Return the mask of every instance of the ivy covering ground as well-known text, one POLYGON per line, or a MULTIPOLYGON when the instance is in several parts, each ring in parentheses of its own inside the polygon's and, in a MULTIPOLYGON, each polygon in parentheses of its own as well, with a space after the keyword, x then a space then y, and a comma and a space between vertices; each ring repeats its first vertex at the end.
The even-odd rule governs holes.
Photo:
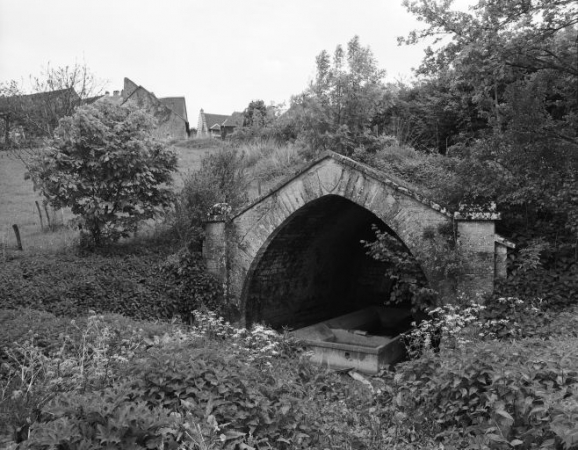
POLYGON ((578 352, 578 317, 575 310, 551 315, 517 298, 503 298, 494 306, 448 306, 432 314, 440 323, 423 323, 407 339, 423 343, 415 358, 370 378, 351 372, 333 372, 310 364, 305 350, 287 337, 259 325, 249 330, 235 328, 213 313, 196 311, 193 327, 181 323, 140 321, 113 314, 92 314, 74 319, 28 310, 0 310, 0 321, 5 329, 20 330, 1 342, 0 443, 3 449, 159 448, 166 449, 327 449, 426 449, 574 449, 578 444, 578 352), (442 344, 436 353, 427 346, 428 326, 438 326, 443 332, 442 344), (548 315, 548 324, 536 319, 548 315))
POLYGON ((187 316, 192 310, 202 305, 215 307, 221 292, 221 286, 205 272, 200 255, 184 251, 172 254, 171 246, 165 247, 161 245, 156 247, 128 247, 95 254, 83 255, 71 253, 24 256, 2 263, 0 274, 0 308, 15 308, 24 307, 52 313, 58 316, 70 316, 85 315, 90 311, 101 313, 117 313, 138 319, 170 319, 177 315, 187 316))

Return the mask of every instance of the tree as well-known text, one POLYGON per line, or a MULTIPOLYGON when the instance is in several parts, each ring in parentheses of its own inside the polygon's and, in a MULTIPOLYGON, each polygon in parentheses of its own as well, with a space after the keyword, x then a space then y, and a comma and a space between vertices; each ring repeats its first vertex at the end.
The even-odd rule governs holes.
POLYGON ((268 114, 267 107, 263 100, 254 100, 249 103, 243 114, 244 119, 243 124, 244 127, 262 127, 265 123, 268 114))
MULTIPOLYGON (((400 38, 400 42, 412 44, 425 39, 435 37, 437 43, 445 37, 449 42, 435 50, 429 47, 418 73, 428 76, 436 76, 449 68, 454 71, 457 80, 468 84, 473 90, 472 97, 477 102, 479 112, 494 121, 493 125, 502 129, 507 127, 504 105, 507 94, 507 87, 514 83, 534 83, 548 73, 550 83, 555 79, 561 81, 552 95, 542 98, 546 108, 564 109, 566 113, 578 109, 578 4, 572 0, 513 0, 506 2, 479 0, 469 13, 452 10, 452 0, 405 0, 406 8, 427 24, 426 28, 412 32, 407 38, 400 38)), ((546 127, 551 137, 578 144, 574 126, 554 131, 546 127)), ((546 130, 541 127, 536 133, 542 133, 546 130)), ((574 118, 572 125, 576 125, 574 118)))
POLYGON ((47 151, 37 155, 30 164, 28 175, 33 181, 35 186, 54 208, 70 207, 73 213, 80 216, 82 229, 87 231, 93 244, 97 246, 109 241, 114 241, 135 231, 140 220, 153 218, 172 204, 171 175, 177 165, 176 155, 153 137, 154 118, 143 110, 118 106, 105 100, 94 104, 77 108, 71 117, 63 118, 47 151))
POLYGON ((481 128, 487 128, 487 121, 479 118, 468 94, 468 87, 456 82, 453 71, 448 70, 428 79, 423 79, 410 84, 397 83, 393 85, 388 85, 387 90, 391 97, 389 103, 380 108, 373 120, 380 133, 396 137, 399 143, 411 146, 422 151, 434 151, 445 155, 448 149, 466 136, 471 137, 481 128))
POLYGON ((472 104, 478 118, 487 123, 485 133, 478 133, 474 140, 459 142, 452 153, 464 159, 462 174, 468 201, 496 200, 509 217, 525 224, 538 223, 558 235, 560 224, 577 231, 576 216, 568 213, 576 206, 571 199, 578 197, 578 187, 574 175, 578 169, 578 2, 567 0, 515 0, 507 1, 481 0, 467 12, 452 9, 452 0, 405 0, 406 7, 427 25, 424 29, 415 31, 400 41, 411 44, 427 38, 435 38, 438 45, 436 49, 429 48, 418 72, 426 78, 439 80, 442 73, 451 72, 453 82, 460 86, 464 101, 472 104))
POLYGON ((62 117, 71 116, 76 108, 92 97, 100 93, 99 83, 95 76, 85 64, 74 63, 74 65, 54 68, 48 65, 39 76, 30 77, 31 90, 28 94, 14 80, 0 87, 0 113, 4 119, 3 130, 6 137, 10 135, 10 127, 21 126, 28 141, 38 138, 51 138, 62 117))
POLYGON ((316 58, 316 78, 307 91, 300 96, 294 97, 293 108, 303 110, 302 132, 316 149, 330 148, 345 154, 351 154, 356 146, 362 141, 372 125, 372 120, 386 95, 382 80, 386 72, 378 68, 370 48, 361 46, 359 37, 355 36, 347 45, 347 51, 341 45, 337 45, 332 58, 325 49, 316 58))

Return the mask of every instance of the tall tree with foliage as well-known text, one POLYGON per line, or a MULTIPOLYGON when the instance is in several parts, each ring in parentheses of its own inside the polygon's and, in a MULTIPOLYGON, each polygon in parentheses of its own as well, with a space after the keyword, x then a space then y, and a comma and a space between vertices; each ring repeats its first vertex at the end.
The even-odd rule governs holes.
POLYGON ((473 141, 465 141, 454 149, 465 161, 462 172, 467 201, 497 200, 510 216, 529 227, 539 223, 557 233, 560 227, 578 232, 577 216, 570 213, 577 207, 578 187, 575 176, 578 166, 578 3, 567 0, 523 0, 499 1, 481 0, 467 12, 453 9, 451 0, 406 0, 405 6, 427 25, 424 29, 413 32, 402 41, 410 44, 433 37, 439 44, 435 50, 429 48, 419 73, 430 79, 438 79, 449 70, 455 83, 463 86, 464 100, 472 102, 476 115, 487 123, 487 130, 473 141))
POLYGON ((63 118, 47 151, 38 154, 30 165, 28 175, 33 181, 35 186, 54 208, 70 207, 73 213, 80 217, 82 229, 87 232, 93 244, 97 246, 109 241, 114 241, 135 231, 140 220, 153 218, 173 203, 172 174, 178 165, 176 155, 153 137, 154 117, 142 110, 118 106, 106 100, 93 105, 79 107, 71 117, 63 118))
POLYGON ((256 127, 263 126, 267 117, 267 107, 263 100, 252 100, 249 104, 243 113, 243 127, 256 127))
POLYGON ((356 146, 360 145, 372 124, 372 120, 384 98, 385 92, 383 81, 385 71, 378 68, 370 47, 362 47, 358 35, 348 42, 346 49, 338 44, 332 56, 324 50, 316 58, 316 78, 307 91, 293 99, 293 110, 302 110, 300 126, 305 139, 317 149, 332 149, 350 155, 356 146))

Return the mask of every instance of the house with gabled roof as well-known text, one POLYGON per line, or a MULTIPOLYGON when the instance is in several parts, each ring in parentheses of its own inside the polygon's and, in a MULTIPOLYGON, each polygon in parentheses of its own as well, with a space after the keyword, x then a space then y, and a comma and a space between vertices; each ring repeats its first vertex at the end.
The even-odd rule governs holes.
POLYGON ((242 126, 243 122, 243 114, 239 112, 235 112, 230 115, 215 114, 205 113, 203 109, 201 109, 199 115, 197 130, 197 137, 218 137, 223 138, 227 135, 233 132, 235 128, 242 126))
POLYGON ((185 97, 164 97, 159 99, 164 105, 168 107, 172 110, 178 115, 183 118, 188 122, 188 118, 187 113, 185 97))
POLYGON ((187 139, 190 133, 185 101, 185 97, 175 97, 157 98, 154 94, 143 87, 138 85, 128 78, 124 78, 124 88, 122 92, 122 104, 133 104, 148 111, 156 118, 158 125, 154 133, 157 137, 165 139, 187 139))

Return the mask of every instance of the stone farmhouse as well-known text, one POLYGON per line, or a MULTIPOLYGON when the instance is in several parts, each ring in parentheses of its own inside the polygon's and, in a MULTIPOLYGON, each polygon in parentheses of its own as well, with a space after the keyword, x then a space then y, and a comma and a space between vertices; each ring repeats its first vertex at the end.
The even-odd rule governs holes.
POLYGON ((91 104, 105 99, 119 105, 133 104, 150 112, 157 120, 158 126, 155 132, 156 136, 163 139, 188 139, 190 134, 185 97, 175 97, 157 98, 154 94, 143 87, 138 85, 128 78, 124 78, 124 90, 92 97, 81 99, 73 88, 64 89, 47 92, 9 97, 0 96, 0 116, 2 132, 0 139, 6 144, 11 140, 18 140, 23 133, 29 137, 47 132, 45 130, 30 128, 27 124, 41 123, 56 127, 60 118, 71 114, 78 105, 85 104, 91 104))
POLYGON ((188 138, 190 134, 185 98, 183 97, 175 97, 157 98, 154 94, 143 87, 138 85, 128 78, 124 78, 124 88, 121 93, 121 104, 133 104, 150 112, 158 120, 158 126, 155 132, 156 137, 167 139, 180 139, 184 140, 188 138))
POLYGON ((199 115, 197 129, 197 137, 211 137, 224 138, 235 130, 234 129, 243 125, 243 113, 239 112, 235 112, 230 115, 215 114, 205 113, 203 109, 201 109, 199 115))

